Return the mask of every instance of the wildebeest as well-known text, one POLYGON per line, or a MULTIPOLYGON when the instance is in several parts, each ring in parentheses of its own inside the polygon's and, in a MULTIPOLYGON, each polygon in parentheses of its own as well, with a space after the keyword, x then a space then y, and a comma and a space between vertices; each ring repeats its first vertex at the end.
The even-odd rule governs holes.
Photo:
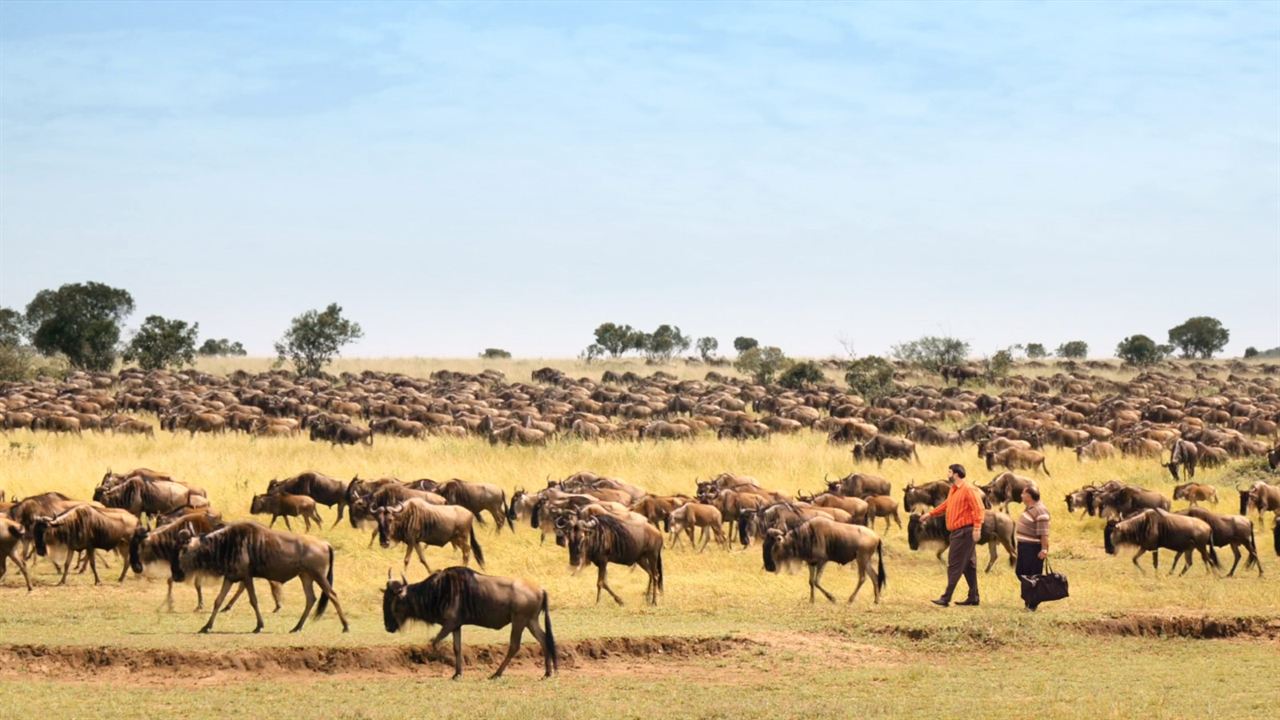
POLYGON ((542 647, 544 662, 544 677, 550 677, 558 667, 557 653, 549 612, 547 593, 535 584, 521 579, 482 575, 463 567, 451 567, 434 573, 421 582, 412 584, 392 580, 389 573, 383 596, 384 628, 393 634, 411 620, 440 625, 441 629, 430 644, 434 647, 449 634, 453 635, 455 670, 453 680, 463 675, 461 627, 467 624, 496 630, 511 624, 512 629, 507 653, 490 679, 499 678, 518 650, 524 630, 528 628, 542 647), (544 628, 539 628, 537 621, 539 612, 543 615, 544 628))
POLYGON ((16 550, 24 535, 24 529, 20 523, 7 517, 0 516, 0 579, 7 573, 7 561, 12 560, 22 574, 25 581, 28 592, 32 591, 32 584, 25 563, 16 550))
POLYGON ((917 452, 915 443, 908 440, 882 435, 878 435, 864 444, 860 443, 855 445, 852 451, 855 461, 861 462, 865 458, 870 458, 876 460, 878 466, 882 466, 885 459, 897 459, 909 462, 913 457, 917 464, 921 462, 917 452))
POLYGON ((1249 506, 1252 505, 1257 511, 1260 519, 1266 511, 1276 513, 1280 520, 1280 486, 1273 486, 1261 481, 1256 481, 1246 490, 1241 490, 1237 487, 1240 494, 1240 504, 1241 510, 1240 514, 1247 515, 1249 506))
MULTIPOLYGON (((100 508, 87 504, 80 504, 53 517, 43 516, 36 519, 33 531, 37 553, 42 556, 47 554, 46 534, 52 529, 56 531, 67 552, 59 585, 65 584, 73 553, 77 551, 87 552, 89 566, 93 573, 95 585, 101 583, 96 568, 96 550, 115 550, 122 558, 126 558, 130 539, 138 526, 138 518, 125 510, 110 508, 100 508)), ((119 580, 123 581, 129 569, 127 562, 123 567, 119 580)))
POLYGON ((1263 572, 1257 551, 1253 523, 1246 517, 1238 515, 1234 516, 1223 515, 1198 507, 1191 507, 1178 513, 1203 520, 1210 526, 1212 533, 1212 542, 1216 547, 1230 546, 1235 557, 1227 577, 1233 576, 1241 559, 1240 547, 1244 547, 1249 553, 1246 568, 1255 564, 1261 577, 1263 572))
POLYGON ((1171 501, 1160 493, 1137 486, 1116 483, 1112 488, 1102 489, 1093 496, 1092 505, 1099 516, 1126 517, 1136 512, 1146 509, 1158 509, 1166 511, 1171 510, 1171 501))
POLYGON ((289 520, 290 517, 301 517, 304 521, 306 531, 310 531, 313 519, 318 529, 323 527, 321 518, 316 509, 316 502, 310 497, 303 495, 294 495, 280 492, 255 495, 251 501, 250 514, 271 514, 271 521, 267 527, 273 527, 275 521, 279 518, 283 518, 287 529, 292 530, 289 520))
POLYGON ((346 632, 350 629, 333 587, 334 550, 330 544, 320 539, 266 528, 255 522, 248 521, 230 524, 206 534, 195 535, 185 530, 179 532, 179 539, 186 538, 182 548, 171 564, 171 577, 178 582, 184 581, 187 574, 204 573, 222 576, 223 584, 213 604, 213 613, 199 632, 206 633, 210 631, 231 585, 244 582, 257 622, 254 633, 261 631, 263 623, 253 582, 256 577, 281 583, 300 577, 306 600, 304 610, 291 632, 300 632, 314 604, 318 620, 331 599, 346 632), (313 584, 319 585, 322 594, 317 605, 313 584))
POLYGON ((1198 518, 1172 514, 1162 509, 1148 509, 1138 514, 1121 521, 1110 519, 1104 528, 1104 548, 1107 554, 1116 554, 1119 545, 1135 545, 1140 549, 1132 558, 1133 564, 1140 569, 1138 558, 1146 552, 1153 552, 1153 567, 1158 568, 1158 551, 1162 548, 1175 550, 1175 566, 1179 556, 1185 555, 1186 561, 1182 574, 1190 569, 1193 551, 1198 551, 1204 560, 1207 572, 1219 566, 1218 560, 1212 537, 1212 528, 1208 523, 1198 518))
MULTIPOLYGON (((436 491, 450 504, 464 507, 473 513, 478 521, 484 523, 479 513, 487 512, 492 516, 499 532, 507 518, 507 505, 505 491, 496 485, 487 483, 471 482, 458 479, 454 479, 440 485, 436 491)), ((514 523, 510 530, 514 532, 514 523)))
POLYGON ((944 481, 935 481, 916 486, 912 480, 904 489, 904 494, 902 506, 909 513, 913 511, 920 506, 936 507, 945 501, 948 495, 950 488, 949 484, 944 481))
POLYGON ((1025 469, 1031 469, 1044 472, 1046 476, 1050 476, 1045 460, 1045 455, 1040 451, 1010 448, 997 452, 988 452, 985 456, 987 469, 992 472, 998 465, 1010 470, 1025 469))
POLYGON ((687 533, 691 547, 699 552, 703 551, 713 535, 718 543, 728 550, 730 545, 728 538, 722 528, 723 523, 720 511, 712 505, 693 502, 684 504, 671 512, 668 530, 674 543, 679 540, 680 533, 687 533), (701 528, 701 548, 695 544, 694 534, 696 528, 701 528))
POLYGON ((884 517, 886 524, 885 529, 886 535, 890 528, 890 520, 900 528, 903 526, 900 520, 898 502, 888 496, 874 495, 865 497, 868 507, 867 526, 874 530, 875 518, 884 517))
POLYGON ((1112 443, 1093 439, 1086 443, 1075 448, 1075 452, 1077 456, 1078 462, 1102 460, 1113 458, 1119 455, 1119 451, 1112 443))
POLYGON ((209 504, 203 490, 189 488, 184 484, 169 480, 157 479, 151 480, 135 475, 113 485, 108 486, 100 485, 95 489, 93 499, 108 507, 124 509, 140 518, 146 514, 153 519, 176 508, 186 506, 197 507, 209 504))
POLYGON ((1171 449, 1169 462, 1165 464, 1176 481, 1180 479, 1179 474, 1179 469, 1185 466, 1187 478, 1194 478, 1200 453, 1196 443, 1186 440, 1176 440, 1171 449))
MULTIPOLYGON (((1003 545, 1009 556, 1008 560, 1011 567, 1016 564, 1016 546, 1014 542, 1014 521, 1007 513, 986 509, 978 545, 987 544, 989 551, 989 561, 984 572, 990 572, 998 557, 998 545, 1003 545)), ((950 532, 946 529, 945 516, 926 517, 921 513, 912 513, 908 520, 908 545, 914 552, 923 544, 942 543, 937 552, 938 561, 942 562, 942 554, 948 547, 950 532)))
POLYGON ((803 497, 798 494, 797 499, 807 502, 818 507, 837 508, 849 513, 852 522, 869 526, 871 519, 869 502, 859 497, 837 495, 829 492, 812 497, 803 497))
POLYGON ((596 565, 598 569, 596 603, 600 600, 602 590, 607 591, 620 606, 623 600, 607 585, 607 565, 611 563, 629 566, 639 565, 649 577, 644 597, 649 604, 657 604, 657 598, 664 588, 662 553, 664 539, 660 531, 647 523, 629 523, 608 515, 601 515, 587 520, 575 520, 569 523, 567 541, 572 565, 579 568, 587 563, 596 565))
POLYGON ((809 583, 811 604, 815 601, 815 590, 822 592, 831 603, 835 601, 834 596, 819 584, 827 562, 833 562, 842 565, 857 560, 859 576, 858 582, 847 602, 852 603, 865 580, 870 566, 871 554, 875 553, 878 565, 873 581, 875 602, 879 603, 881 594, 887 578, 883 563, 882 540, 874 531, 862 526, 839 523, 827 518, 818 517, 807 521, 796 528, 786 532, 771 528, 766 534, 763 546, 763 560, 765 569, 770 572, 777 572, 781 563, 792 559, 804 562, 809 566, 809 583))
POLYGON ((314 471, 308 471, 292 477, 270 481, 267 488, 268 493, 284 493, 309 496, 316 502, 330 507, 337 506, 337 516, 334 522, 334 527, 342 520, 346 503, 346 487, 341 481, 314 471))
POLYGON ((432 505, 416 497, 393 505, 380 507, 374 511, 380 545, 384 548, 390 547, 392 542, 403 542, 406 546, 404 565, 406 569, 414 552, 426 570, 431 572, 421 548, 422 543, 432 546, 442 547, 450 543, 463 554, 464 565, 469 564, 472 552, 481 568, 485 564, 483 551, 476 538, 473 521, 475 516, 466 508, 454 505, 432 505))
POLYGON ((865 497, 875 495, 887 496, 891 494, 891 483, 886 479, 876 476, 863 473, 853 473, 838 480, 828 482, 828 492, 849 497, 865 497))
POLYGON ((1198 483, 1184 483, 1175 486, 1173 493, 1173 500, 1187 500, 1192 507, 1196 506, 1199 502, 1210 501, 1215 504, 1219 502, 1215 486, 1198 483))
MULTIPOLYGON (((1003 511, 1007 513, 1009 504, 1021 500, 1022 492, 1028 487, 1038 487, 1034 480, 1007 471, 998 475, 987 484, 978 488, 983 494, 987 505, 992 508, 998 505, 1002 506, 1003 511)), ((934 507, 940 503, 933 503, 934 507)))

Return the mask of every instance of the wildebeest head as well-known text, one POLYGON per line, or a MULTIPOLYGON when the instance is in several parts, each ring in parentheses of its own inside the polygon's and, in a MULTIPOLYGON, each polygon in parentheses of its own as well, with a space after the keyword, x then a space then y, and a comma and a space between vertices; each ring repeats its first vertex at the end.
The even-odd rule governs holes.
POLYGON ((760 520, 758 510, 752 509, 739 511, 737 526, 740 542, 744 547, 748 545, 751 536, 759 525, 760 520))
POLYGON ((357 494, 348 504, 348 519, 352 528, 359 528, 362 521, 370 517, 368 498, 357 494))
POLYGON ((130 567, 135 573, 140 574, 145 570, 141 559, 141 548, 150 533, 144 525, 139 525, 131 537, 129 545, 129 563, 130 567))
POLYGON ((770 529, 765 534, 762 551, 764 568, 769 572, 777 572, 779 568, 778 564, 781 554, 781 546, 785 536, 784 531, 777 529, 770 529))
POLYGON ((1240 508, 1239 515, 1247 515, 1250 498, 1251 489, 1240 489, 1238 485, 1236 488, 1239 494, 1240 500, 1240 508))
MULTIPOLYGON (((1171 462, 1163 464, 1169 471, 1175 481, 1179 480, 1180 476, 1179 472, 1180 468, 1180 463, 1176 462, 1171 462)), ((1176 494, 1174 499, 1179 499, 1176 494)), ((1177 488, 1175 488, 1175 493, 1177 492, 1177 488)), ((1178 486, 1185 488, 1185 484, 1184 486, 1178 486)))
POLYGON ((908 525, 907 529, 908 535, 908 542, 910 549, 914 551, 919 549, 923 523, 922 518, 920 513, 911 513, 908 518, 908 525))
POLYGON ((379 543, 382 548, 389 548, 391 544, 391 528, 399 514, 404 508, 403 503, 398 503, 393 506, 384 506, 377 509, 373 512, 374 517, 377 523, 377 528, 379 543))
POLYGON ((186 578, 187 574, 195 569, 196 556, 201 547, 202 537, 195 535, 189 528, 184 528, 178 532, 176 546, 180 549, 170 557, 170 570, 171 578, 176 582, 183 582, 186 578))
MULTIPOLYGON (((1190 483, 1185 483, 1176 485, 1175 486, 1173 492, 1173 500, 1187 499, 1188 495, 1188 490, 1190 483)), ((1170 465, 1174 465, 1172 462, 1170 465)))
POLYGON ((266 512, 265 508, 267 495, 265 494, 254 495, 251 501, 250 514, 257 514, 266 512))
POLYGON ((47 530, 54 518, 46 516, 39 516, 34 519, 33 528, 33 533, 37 555, 42 556, 46 556, 48 551, 46 537, 47 530))
POLYGON ((517 518, 517 507, 520 501, 524 498, 527 493, 523 488, 517 488, 513 493, 506 510, 506 517, 513 529, 517 518))
POLYGON ((564 520, 563 535, 569 551, 570 564, 575 567, 581 566, 589 552, 587 546, 591 536, 598 526, 598 521, 594 519, 583 520, 566 516, 564 520))
POLYGON ((851 451, 855 461, 860 462, 864 459, 865 451, 865 446, 861 443, 856 443, 851 451))
POLYGON ((1104 547, 1106 554, 1111 555, 1116 554, 1116 546, 1114 542, 1114 532, 1118 522, 1113 518, 1107 520, 1104 529, 1104 547))
POLYGON ((408 583, 402 574, 400 581, 393 580, 389 568, 387 583, 384 589, 383 600, 383 608, 384 626, 387 632, 395 633, 403 626, 405 619, 405 605, 404 600, 407 594, 408 583))

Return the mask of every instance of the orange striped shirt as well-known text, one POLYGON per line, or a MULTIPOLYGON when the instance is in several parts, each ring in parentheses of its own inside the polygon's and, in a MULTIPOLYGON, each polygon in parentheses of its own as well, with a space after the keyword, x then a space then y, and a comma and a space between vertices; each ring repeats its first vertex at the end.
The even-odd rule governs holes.
POLYGON ((981 526, 984 520, 985 512, 983 507, 972 487, 962 482, 957 482, 950 487, 947 500, 927 514, 930 518, 946 512, 946 526, 949 531, 971 526, 981 526))

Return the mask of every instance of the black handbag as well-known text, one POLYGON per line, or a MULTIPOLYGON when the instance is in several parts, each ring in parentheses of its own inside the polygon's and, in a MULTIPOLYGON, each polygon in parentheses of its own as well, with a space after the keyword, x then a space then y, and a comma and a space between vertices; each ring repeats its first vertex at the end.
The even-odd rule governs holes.
POLYGON ((1069 597, 1069 588, 1067 576, 1052 571, 1047 558, 1044 564, 1044 574, 1028 576, 1019 576, 1021 584, 1021 597, 1030 609, 1034 609, 1041 603, 1057 600, 1069 597))

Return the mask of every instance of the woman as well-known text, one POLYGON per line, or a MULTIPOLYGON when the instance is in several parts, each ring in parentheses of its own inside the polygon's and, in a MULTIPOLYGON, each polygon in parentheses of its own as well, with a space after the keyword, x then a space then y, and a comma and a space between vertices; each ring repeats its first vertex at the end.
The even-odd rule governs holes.
MULTIPOLYGON (((1031 576, 1044 574, 1044 561, 1049 551, 1049 530, 1050 518, 1048 510, 1040 501, 1040 492, 1036 487, 1028 486, 1023 491, 1021 500, 1027 508, 1018 519, 1015 530, 1017 549, 1017 559, 1016 572, 1017 576, 1031 576)), ((1024 598, 1027 609, 1034 611, 1037 606, 1024 598)))

